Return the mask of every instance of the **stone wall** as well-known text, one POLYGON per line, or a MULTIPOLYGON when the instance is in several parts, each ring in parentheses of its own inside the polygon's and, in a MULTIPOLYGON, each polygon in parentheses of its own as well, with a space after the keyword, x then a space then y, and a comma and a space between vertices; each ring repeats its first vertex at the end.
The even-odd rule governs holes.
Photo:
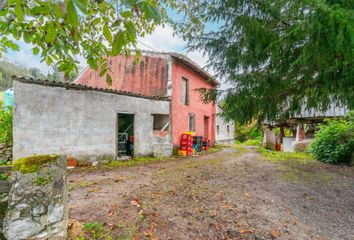
POLYGON ((10 145, 0 144, 0 164, 11 163, 12 159, 12 145, 10 145))
MULTIPOLYGON (((86 158, 95 161, 115 157, 117 152, 117 113, 124 113, 134 114, 134 131, 135 139, 134 152, 136 156, 143 155, 153 155, 153 145, 155 137, 153 133, 153 114, 170 114, 170 101, 113 93, 103 92, 98 90, 75 88, 71 85, 56 86, 51 83, 35 82, 30 82, 19 79, 14 81, 15 104, 14 109, 14 159, 35 154, 61 154, 70 155, 77 159, 86 158)), ((172 138, 168 136, 163 139, 169 143, 172 138)))
POLYGON ((8 196, 8 207, 4 221, 4 234, 6 238, 10 240, 35 239, 46 239, 57 240, 66 239, 67 233, 67 223, 68 219, 67 200, 66 165, 66 157, 62 157, 54 155, 37 156, 19 159, 14 163, 13 174, 11 178, 12 187, 8 196))

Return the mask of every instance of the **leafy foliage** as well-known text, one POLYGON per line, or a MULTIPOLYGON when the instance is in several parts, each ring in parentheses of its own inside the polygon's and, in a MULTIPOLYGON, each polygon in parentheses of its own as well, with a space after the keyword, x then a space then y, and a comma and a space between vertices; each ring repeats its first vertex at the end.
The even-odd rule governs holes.
POLYGON ((13 119, 12 108, 5 108, 2 101, 0 101, 0 143, 7 145, 11 145, 13 141, 13 119))
POLYGON ((236 123, 235 128, 235 139, 240 142, 243 143, 249 140, 251 140, 249 143, 253 143, 253 144, 250 145, 254 145, 254 143, 255 142, 251 142, 252 140, 257 142, 258 142, 258 146, 262 139, 262 132, 261 128, 257 125, 256 121, 253 121, 253 122, 247 125, 242 125, 238 123, 236 123))
POLYGON ((99 69, 101 76, 109 75, 109 67, 105 56, 115 56, 122 53, 129 54, 130 49, 134 49, 137 43, 137 38, 152 32, 156 25, 165 22, 166 18, 164 5, 166 1, 148 0, 117 0, 113 1, 95 0, 71 0, 59 1, 53 0, 45 1, 27 0, 23 1, 13 0, 7 0, 7 4, 0 12, 0 55, 8 49, 19 50, 18 46, 13 39, 21 40, 33 45, 32 52, 36 55, 40 54, 43 61, 49 65, 56 64, 58 68, 68 76, 74 71, 78 71, 76 55, 81 54, 86 58, 88 64, 95 70, 99 69))
POLYGON ((107 234, 104 232, 104 228, 102 224, 98 222, 93 222, 95 223, 88 223, 84 224, 84 228, 88 233, 88 238, 81 238, 84 240, 84 239, 101 240, 112 240, 112 237, 111 237, 107 234))
MULTIPOLYGON (((190 0, 180 6, 181 11, 187 11, 186 21, 176 26, 180 34, 189 40, 188 48, 192 50, 199 49, 210 56, 209 64, 215 68, 219 77, 227 79, 232 86, 226 92, 225 103, 222 107, 224 117, 237 120, 242 124, 247 123, 256 118, 260 121, 286 118, 300 112, 305 108, 309 109, 326 110, 332 102, 354 109, 354 0, 296 0, 242 0, 238 1, 230 0, 190 0), (217 30, 211 31, 209 25, 217 26, 217 30)), ((214 100, 216 94, 210 93, 205 95, 207 101, 214 100)))
POLYGON ((315 139, 311 144, 309 148, 311 154, 317 159, 323 162, 334 164, 345 163, 351 163, 352 154, 354 154, 354 112, 350 112, 345 119, 330 119, 326 120, 324 124, 320 126, 319 131, 315 135, 315 139))

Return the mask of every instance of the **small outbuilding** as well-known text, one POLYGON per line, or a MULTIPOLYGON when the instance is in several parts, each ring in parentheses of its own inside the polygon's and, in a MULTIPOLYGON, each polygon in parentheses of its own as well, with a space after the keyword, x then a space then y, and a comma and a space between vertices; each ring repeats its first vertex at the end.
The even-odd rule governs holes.
POLYGON ((114 159, 123 155, 141 156, 146 155, 172 155, 172 145, 170 125, 170 99, 165 97, 157 97, 114 90, 101 89, 74 84, 70 84, 21 78, 16 78, 14 82, 14 93, 15 97, 14 108, 14 123, 13 134, 14 142, 13 149, 14 159, 35 154, 62 154, 71 155, 78 159, 82 158, 93 162, 108 159, 114 159), (158 135, 154 134, 154 129, 164 128, 164 134, 158 135))

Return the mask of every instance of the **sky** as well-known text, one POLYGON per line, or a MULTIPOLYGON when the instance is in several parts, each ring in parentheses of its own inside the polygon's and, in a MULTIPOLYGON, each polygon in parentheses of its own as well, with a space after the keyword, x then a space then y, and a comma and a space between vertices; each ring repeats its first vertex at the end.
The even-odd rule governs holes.
MULTIPOLYGON (((168 25, 164 26, 166 27, 158 26, 152 34, 138 40, 138 48, 144 50, 153 50, 163 52, 169 52, 171 51, 185 54, 195 62, 201 67, 203 67, 206 65, 207 59, 202 53, 197 51, 191 52, 187 52, 186 48, 186 42, 181 38, 175 35, 172 27, 168 25)), ((45 64, 45 62, 41 62, 40 56, 36 56, 32 54, 32 50, 33 46, 27 44, 23 41, 16 41, 20 47, 20 51, 15 51, 9 50, 7 54, 4 55, 6 60, 20 64, 28 68, 36 67, 40 69, 45 74, 52 71, 52 67, 45 64)), ((84 69, 87 65, 85 59, 81 57, 77 57, 80 62, 80 69, 84 69)), ((214 72, 208 71, 212 74, 214 72)))

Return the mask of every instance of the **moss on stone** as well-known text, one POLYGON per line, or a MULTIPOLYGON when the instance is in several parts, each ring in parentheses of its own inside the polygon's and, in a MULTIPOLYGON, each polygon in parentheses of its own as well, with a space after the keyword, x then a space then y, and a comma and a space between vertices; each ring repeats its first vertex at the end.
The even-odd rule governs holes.
POLYGON ((33 183, 38 186, 44 186, 48 184, 52 180, 51 176, 47 177, 38 177, 32 181, 34 182, 33 183))
POLYGON ((13 165, 13 170, 15 171, 19 171, 24 174, 37 172, 38 168, 44 164, 56 161, 60 156, 58 155, 36 155, 34 156, 33 156, 21 158, 15 161, 13 165))

